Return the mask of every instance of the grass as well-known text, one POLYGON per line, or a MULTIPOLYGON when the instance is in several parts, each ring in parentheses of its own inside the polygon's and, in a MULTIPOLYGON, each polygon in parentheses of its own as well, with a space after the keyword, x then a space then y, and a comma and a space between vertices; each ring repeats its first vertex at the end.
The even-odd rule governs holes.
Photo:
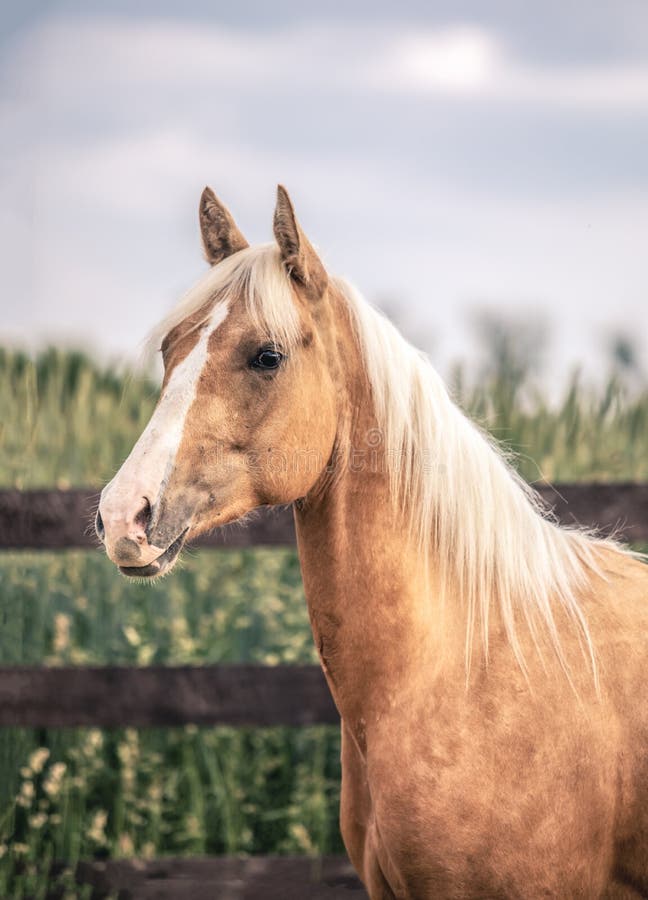
MULTIPOLYGON (((51 731, 6 729, 0 732, 0 896, 41 897, 48 887, 43 872, 51 859, 205 853, 341 852, 338 829, 339 739, 336 728, 317 727, 301 729, 152 729, 51 731)), ((0 663, 190 663, 256 661, 270 664, 315 661, 296 555, 292 550, 204 551, 187 556, 180 570, 155 586, 127 583, 99 552, 4 553, 0 559, 0 663)), ((145 424, 153 408, 156 390, 152 380, 102 371, 81 354, 51 350, 34 357, 0 349, 0 484, 19 488, 100 484, 113 474, 145 424)), ((648 479, 648 389, 613 375, 602 391, 588 390, 575 378, 558 401, 551 404, 529 381, 495 369, 475 386, 460 369, 453 375, 454 391, 464 405, 519 457, 520 470, 529 479, 648 479)))
MULTIPOLYGON (((26 895, 34 895, 43 859, 88 856, 151 856, 188 853, 335 852, 342 850, 336 823, 339 788, 339 739, 336 728, 272 729, 190 728, 174 729, 41 731, 12 729, 0 732, 0 755, 4 763, 0 780, 0 854, 0 896, 19 896, 16 879, 26 895), (43 759, 45 749, 50 752, 41 771, 28 758, 43 759), (55 772, 55 790, 46 787, 55 772)), ((296 555, 290 550, 260 550, 239 552, 215 551, 194 555, 177 575, 154 586, 127 583, 101 553, 5 553, 0 569, 3 627, 0 633, 0 658, 3 663, 190 663, 254 661, 270 664, 315 661, 296 555)))

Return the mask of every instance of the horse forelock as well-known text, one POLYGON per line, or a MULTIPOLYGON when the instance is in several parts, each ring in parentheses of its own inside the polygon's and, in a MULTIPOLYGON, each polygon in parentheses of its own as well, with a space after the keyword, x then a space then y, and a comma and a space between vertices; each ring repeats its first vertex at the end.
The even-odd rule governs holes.
POLYGON ((176 305, 152 330, 146 343, 148 353, 158 350, 166 336, 185 321, 196 316, 203 309, 212 316, 219 305, 226 301, 230 303, 244 302, 251 319, 251 323, 260 328, 270 340, 287 347, 293 346, 299 338, 299 319, 290 283, 290 277, 283 265, 278 247, 273 242, 246 248, 235 253, 210 268, 181 299, 176 305))

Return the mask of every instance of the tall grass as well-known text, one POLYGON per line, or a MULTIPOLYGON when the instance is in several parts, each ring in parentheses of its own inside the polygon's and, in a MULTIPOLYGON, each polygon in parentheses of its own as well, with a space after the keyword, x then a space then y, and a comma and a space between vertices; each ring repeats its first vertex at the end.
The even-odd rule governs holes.
MULTIPOLYGON (((0 732, 0 896, 43 896, 48 883, 42 872, 51 858, 73 861, 80 856, 149 856, 171 853, 337 852, 342 848, 337 826, 339 740, 336 729, 150 729, 54 731, 6 729, 0 732)), ((291 549, 188 553, 179 571, 155 586, 126 583, 100 552, 4 553, 0 558, 0 663, 194 663, 254 660, 268 664, 315 661, 296 555, 291 549)), ((0 349, 0 484, 19 488, 102 484, 127 454, 153 409, 156 391, 152 380, 100 369, 81 354, 51 350, 34 357, 0 349)), ((521 472, 531 480, 542 476, 555 480, 648 478, 648 389, 629 391, 621 378, 612 377, 602 392, 586 390, 575 377, 560 400, 552 403, 522 379, 495 372, 475 385, 458 369, 453 388, 463 405, 518 454, 521 472)))
POLYGON ((64 351, 52 348, 34 358, 20 351, 10 351, 0 348, 0 484, 22 488, 48 486, 67 487, 74 484, 101 484, 127 455, 153 410, 157 389, 151 380, 143 376, 133 377, 126 373, 114 374, 109 367, 99 368, 80 352, 64 351))
MULTIPOLYGON (((336 823, 339 773, 339 740, 336 728, 270 729, 191 728, 178 729, 41 731, 10 729, 0 731, 0 896, 16 896, 19 883, 30 896, 38 883, 43 858, 74 859, 80 856, 148 856, 172 853, 336 852, 342 849, 336 823), (28 760, 44 761, 42 772, 28 760)), ((315 661, 296 555, 291 550, 259 550, 238 552, 212 551, 191 556, 176 575, 155 586, 127 583, 100 552, 6 553, 0 563, 0 600, 4 625, 0 633, 0 660, 4 663, 88 664, 115 663, 131 664, 254 661, 270 664, 315 661)))

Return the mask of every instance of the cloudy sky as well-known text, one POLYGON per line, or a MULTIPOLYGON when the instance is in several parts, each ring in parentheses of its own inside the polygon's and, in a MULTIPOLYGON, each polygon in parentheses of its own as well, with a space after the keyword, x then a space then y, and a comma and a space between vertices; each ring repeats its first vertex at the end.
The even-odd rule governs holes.
POLYGON ((546 0, 541 5, 509 0, 447 0, 401 3, 332 0, 316 5, 297 0, 240 0, 230 4, 193 0, 53 2, 6 0, 0 13, 0 113, 4 153, 0 159, 0 239, 3 281, 0 340, 32 346, 65 339, 112 358, 134 358, 148 330, 203 270, 195 212, 201 188, 208 182, 227 203, 251 242, 270 239, 275 183, 287 184, 303 223, 331 270, 349 276, 370 299, 396 312, 402 326, 444 366, 454 356, 471 354, 469 321, 474 310, 493 309, 522 318, 549 320, 553 325, 555 369, 580 359, 595 368, 611 332, 624 329, 643 340, 648 306, 648 6, 645 0, 546 0))

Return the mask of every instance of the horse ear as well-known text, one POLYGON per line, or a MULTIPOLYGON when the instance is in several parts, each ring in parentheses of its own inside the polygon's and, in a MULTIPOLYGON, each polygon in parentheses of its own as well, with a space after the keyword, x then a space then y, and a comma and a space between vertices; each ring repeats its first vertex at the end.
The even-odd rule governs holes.
POLYGON ((285 266, 289 274, 302 285, 313 298, 319 298, 324 294, 329 279, 323 265, 314 249, 302 230, 297 220, 291 200, 286 190, 282 185, 278 185, 276 206, 274 216, 274 233, 285 266))
POLYGON ((199 207, 199 218, 201 234, 205 257, 210 264, 215 265, 225 258, 240 250, 249 247, 248 243, 238 228, 227 208, 220 202, 210 187, 205 187, 201 196, 199 207))

